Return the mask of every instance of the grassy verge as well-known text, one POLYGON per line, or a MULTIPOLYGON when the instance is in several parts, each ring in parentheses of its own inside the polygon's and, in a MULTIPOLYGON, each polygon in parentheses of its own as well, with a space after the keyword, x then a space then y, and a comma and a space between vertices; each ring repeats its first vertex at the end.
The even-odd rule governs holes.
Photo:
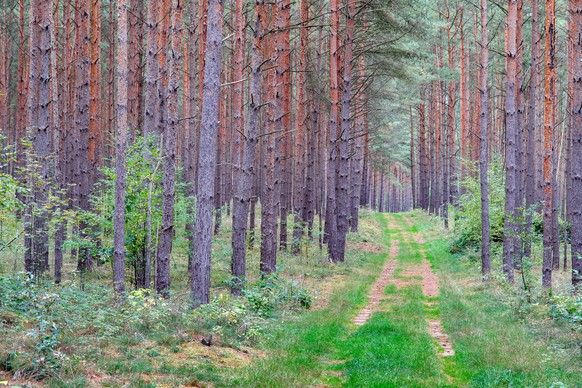
POLYGON ((364 216, 361 228, 374 231, 365 235, 369 237, 352 236, 352 247, 357 248, 359 243, 369 243, 371 238, 382 243, 384 249, 376 248, 377 253, 365 252, 351 249, 345 266, 350 274, 344 284, 332 295, 324 309, 309 313, 291 322, 281 324, 272 332, 272 336, 264 345, 268 352, 268 357, 258 359, 249 366, 235 372, 231 382, 232 386, 265 387, 299 387, 314 386, 335 380, 333 374, 325 374, 325 370, 337 363, 337 352, 344 344, 352 326, 351 321, 357 310, 367 303, 369 288, 380 272, 385 262, 387 255, 386 247, 389 240, 384 217, 380 215, 364 216))
POLYGON ((268 285, 257 283, 258 248, 249 252, 249 272, 254 275, 248 296, 238 299, 229 298, 226 283, 230 253, 228 222, 214 242, 212 275, 214 302, 196 314, 187 309, 186 257, 178 247, 173 277, 175 293, 167 302, 137 291, 124 301, 115 300, 110 293, 108 268, 100 266, 90 278, 83 293, 73 279, 60 287, 26 284, 24 280, 0 275, 0 381, 9 380, 22 386, 41 384, 54 387, 117 386, 153 387, 160 386, 267 387, 433 387, 456 386, 495 387, 581 386, 582 364, 581 331, 566 322, 551 320, 548 305, 524 301, 516 290, 500 282, 481 283, 477 265, 468 258, 448 253, 448 234, 430 218, 418 213, 402 215, 362 213, 359 233, 349 235, 346 263, 330 265, 315 243, 305 243, 303 255, 280 254, 281 276, 268 285), (351 322, 358 310, 367 304, 371 287, 387 261, 390 248, 397 243, 399 247, 394 282, 386 287, 379 309, 364 326, 357 327, 351 322), (410 269, 420 266, 426 254, 440 280, 440 296, 428 299, 422 292, 418 276, 410 276, 410 269), (438 357, 439 348, 428 332, 426 319, 441 320, 457 354, 445 359, 438 357), (307 311, 301 305, 310 300, 305 291, 314 296, 314 307, 307 311), (214 346, 205 346, 200 341, 214 335, 214 346))
POLYGON ((559 387, 582 387, 582 364, 582 333, 572 325, 550 319, 548 306, 542 301, 524 301, 516 289, 495 281, 485 283, 481 282, 478 264, 462 256, 449 254, 447 233, 426 217, 415 213, 412 218, 425 238, 427 255, 439 277, 441 286, 440 309, 444 326, 454 345, 457 354, 446 368, 470 386, 481 387, 559 387))
MULTIPOLYGON (((382 265, 386 255, 381 245, 375 242, 385 226, 377 223, 382 218, 363 211, 361 233, 349 236, 347 262, 337 266, 328 263, 325 253, 318 250, 316 241, 305 240, 301 256, 281 251, 279 278, 266 284, 258 279, 258 249, 249 251, 248 268, 250 277, 249 293, 243 299, 228 297, 230 250, 230 226, 228 220, 214 241, 212 282, 214 303, 196 313, 189 311, 185 250, 181 236, 177 239, 173 267, 171 300, 164 301, 142 292, 133 292, 127 300, 115 300, 110 289, 110 267, 99 267, 86 279, 85 292, 79 289, 78 278, 69 270, 62 286, 54 287, 49 280, 38 284, 27 281, 24 277, 8 275, 10 268, 0 277, 0 371, 0 380, 23 386, 39 384, 58 387, 109 386, 210 386, 257 385, 256 377, 264 374, 264 387, 284 381, 286 374, 304 375, 303 381, 314 381, 323 368, 315 366, 332 348, 331 343, 343 335, 355 309, 365 302, 368 288, 382 265), (203 346, 200 339, 214 337, 214 346, 203 346), (312 301, 316 311, 307 311, 301 306, 312 301), (278 373, 273 374, 266 365, 277 366, 278 373)), ((67 262, 67 270, 75 264, 67 262)))

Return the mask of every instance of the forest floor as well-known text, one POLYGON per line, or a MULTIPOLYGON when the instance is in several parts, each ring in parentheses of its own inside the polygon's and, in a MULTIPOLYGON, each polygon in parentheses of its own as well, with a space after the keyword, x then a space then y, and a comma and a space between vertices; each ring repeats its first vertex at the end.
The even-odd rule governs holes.
MULTIPOLYGON (((179 287, 186 286, 186 279, 173 279, 177 289, 169 310, 160 310, 140 304, 135 316, 131 305, 121 308, 107 298, 109 269, 92 274, 94 284, 81 293, 65 287, 59 290, 62 309, 53 310, 45 320, 59 322, 58 315, 64 315, 68 323, 59 335, 57 354, 67 358, 59 370, 36 382, 28 372, 54 355, 34 356, 39 347, 48 346, 46 338, 39 343, 33 341, 32 320, 0 307, 0 385, 72 387, 92 386, 171 387, 450 387, 464 386, 485 387, 582 387, 582 331, 572 324, 550 318, 550 308, 547 304, 526 302, 515 289, 495 280, 485 283, 480 280, 478 265, 462 255, 450 255, 448 248, 449 234, 432 219, 420 213, 380 214, 363 211, 359 233, 349 235, 346 264, 328 264, 315 245, 305 247, 305 255, 281 254, 281 278, 304 287, 314 298, 310 309, 282 308, 262 317, 244 318, 236 301, 227 298, 227 289, 221 281, 228 276, 228 224, 214 245, 213 293, 224 301, 212 305, 208 313, 244 323, 230 326, 218 319, 200 324, 195 315, 179 308, 187 297, 179 287), (257 334, 241 339, 239 331, 250 332, 248 325, 257 325, 257 334), (20 353, 32 360, 32 364, 16 365, 20 353), (203 344, 212 332, 216 337, 211 347, 203 344), (84 318, 83 324, 75 323, 75 314, 84 318)), ((251 270, 257 265, 257 249, 248 256, 251 270)), ((41 311, 43 304, 33 297, 27 304, 41 311)), ((178 256, 176 265, 182 272, 184 264, 178 256)))

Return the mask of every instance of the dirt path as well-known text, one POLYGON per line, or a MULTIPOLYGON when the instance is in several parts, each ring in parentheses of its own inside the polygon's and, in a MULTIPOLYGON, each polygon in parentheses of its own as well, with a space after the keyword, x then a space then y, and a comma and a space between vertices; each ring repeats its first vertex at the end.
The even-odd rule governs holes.
POLYGON ((373 286, 367 306, 360 310, 353 321, 356 326, 364 325, 369 319, 377 307, 384 293, 384 289, 391 281, 391 279, 397 264, 396 258, 398 255, 398 241, 394 241, 390 251, 390 259, 382 271, 381 275, 373 286))
MULTIPOLYGON (((418 250, 422 257, 422 264, 410 267, 402 273, 403 279, 394 279, 394 282, 399 288, 411 284, 420 284, 424 295, 428 298, 435 300, 433 301, 425 302, 429 310, 436 310, 438 306, 438 297, 440 288, 438 282, 438 278, 432 270, 430 262, 426 259, 426 252, 424 249, 424 240, 420 233, 416 232, 410 232, 408 233, 402 233, 404 243, 414 242, 422 247, 418 250), (422 279, 423 280, 408 280, 405 279, 422 279)), ((427 318, 428 332, 436 341, 440 349, 438 353, 439 357, 451 357, 456 355, 449 337, 445 332, 440 319, 431 319, 427 318)), ((402 217, 408 226, 412 225, 411 220, 406 217, 402 217)))
MULTIPOLYGON (((424 240, 419 232, 401 232, 402 244, 409 244, 413 242, 421 246, 419 252, 422 256, 422 264, 413 266, 407 266, 398 278, 393 277, 398 264, 398 258, 400 240, 393 241, 390 250, 390 259, 383 269, 381 275, 373 286, 367 306, 360 310, 353 321, 356 326, 363 326, 377 309, 384 294, 384 290, 388 284, 394 284, 399 288, 416 284, 420 285, 424 295, 431 300, 426 302, 427 309, 435 311, 438 306, 439 285, 437 276, 432 270, 430 262, 427 260, 424 248, 424 240)), ((439 347, 438 357, 451 357, 455 355, 453 345, 444 330, 441 320, 426 318, 428 333, 435 339, 439 347)), ((389 219, 389 227, 394 230, 400 229, 395 220, 389 219)), ((402 218, 408 227, 412 226, 412 222, 408 217, 402 218)))

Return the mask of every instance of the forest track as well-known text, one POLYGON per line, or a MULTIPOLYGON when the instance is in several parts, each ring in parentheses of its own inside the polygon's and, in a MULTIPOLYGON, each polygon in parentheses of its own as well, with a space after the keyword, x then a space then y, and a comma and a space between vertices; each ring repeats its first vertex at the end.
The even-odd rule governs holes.
POLYGON ((362 309, 358 313, 354 319, 353 323, 357 326, 362 326, 367 322, 377 308, 384 294, 384 290, 390 282, 397 264, 396 258, 398 255, 398 241, 394 241, 390 251, 390 259, 384 267, 380 276, 374 285, 371 291, 368 304, 362 309))

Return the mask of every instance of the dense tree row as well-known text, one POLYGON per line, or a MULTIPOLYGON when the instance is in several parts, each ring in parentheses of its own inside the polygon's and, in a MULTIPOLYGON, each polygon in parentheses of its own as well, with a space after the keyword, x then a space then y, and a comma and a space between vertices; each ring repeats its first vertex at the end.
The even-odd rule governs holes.
POLYGON ((244 286, 246 249, 253 246, 257 213, 260 208, 260 269, 264 275, 277 270, 277 250, 288 249, 299 254, 302 239, 318 237, 327 247, 330 262, 343 262, 347 233, 358 229, 358 208, 368 205, 381 211, 402 211, 412 206, 411 174, 407 157, 395 157, 383 147, 382 133, 390 133, 391 124, 375 119, 381 116, 370 101, 382 92, 375 80, 404 78, 403 74, 388 74, 414 55, 405 40, 417 32, 406 17, 407 4, 354 1, 277 1, 212 0, 204 1, 4 0, 0 13, 0 128, 4 137, 4 172, 13 175, 26 189, 18 192, 24 209, 18 215, 24 224, 25 270, 39 276, 49 273, 51 258, 56 283, 61 281, 64 252, 70 249, 81 275, 90 272, 110 245, 112 252, 114 289, 124 292, 130 256, 135 287, 153 288, 162 295, 170 295, 170 270, 177 217, 184 217, 189 243, 192 304, 209 302, 212 236, 220 230, 222 217, 232 216, 232 292, 238 295, 244 286), (103 216, 103 201, 110 201, 113 213, 103 216), (188 204, 178 212, 183 197, 188 204))
POLYGON ((579 160, 582 156, 576 149, 579 140, 577 119, 579 112, 577 105, 579 76, 577 58, 579 46, 578 26, 580 13, 578 1, 560 2, 556 13, 556 0, 547 0, 541 10, 538 1, 511 0, 488 8, 488 1, 482 0, 478 8, 466 2, 444 1, 438 14, 443 26, 433 44, 433 76, 420 85, 420 99, 411 115, 413 189, 415 205, 443 217, 446 226, 448 219, 448 206, 456 204, 464 189, 460 183, 468 176, 479 176, 481 181, 482 261, 483 276, 487 279, 491 271, 490 256, 490 242, 488 166, 495 157, 502 156, 505 170, 505 212, 503 230, 503 271, 508 281, 514 283, 515 273, 532 254, 532 225, 535 213, 541 214, 543 223, 543 256, 542 283, 545 288, 552 287, 552 272, 560 269, 560 241, 564 242, 563 269, 568 266, 568 246, 571 241, 572 283, 576 286, 581 283, 580 236, 580 203, 576 185, 580 178, 579 160), (564 227, 559 227, 560 211, 564 227))

